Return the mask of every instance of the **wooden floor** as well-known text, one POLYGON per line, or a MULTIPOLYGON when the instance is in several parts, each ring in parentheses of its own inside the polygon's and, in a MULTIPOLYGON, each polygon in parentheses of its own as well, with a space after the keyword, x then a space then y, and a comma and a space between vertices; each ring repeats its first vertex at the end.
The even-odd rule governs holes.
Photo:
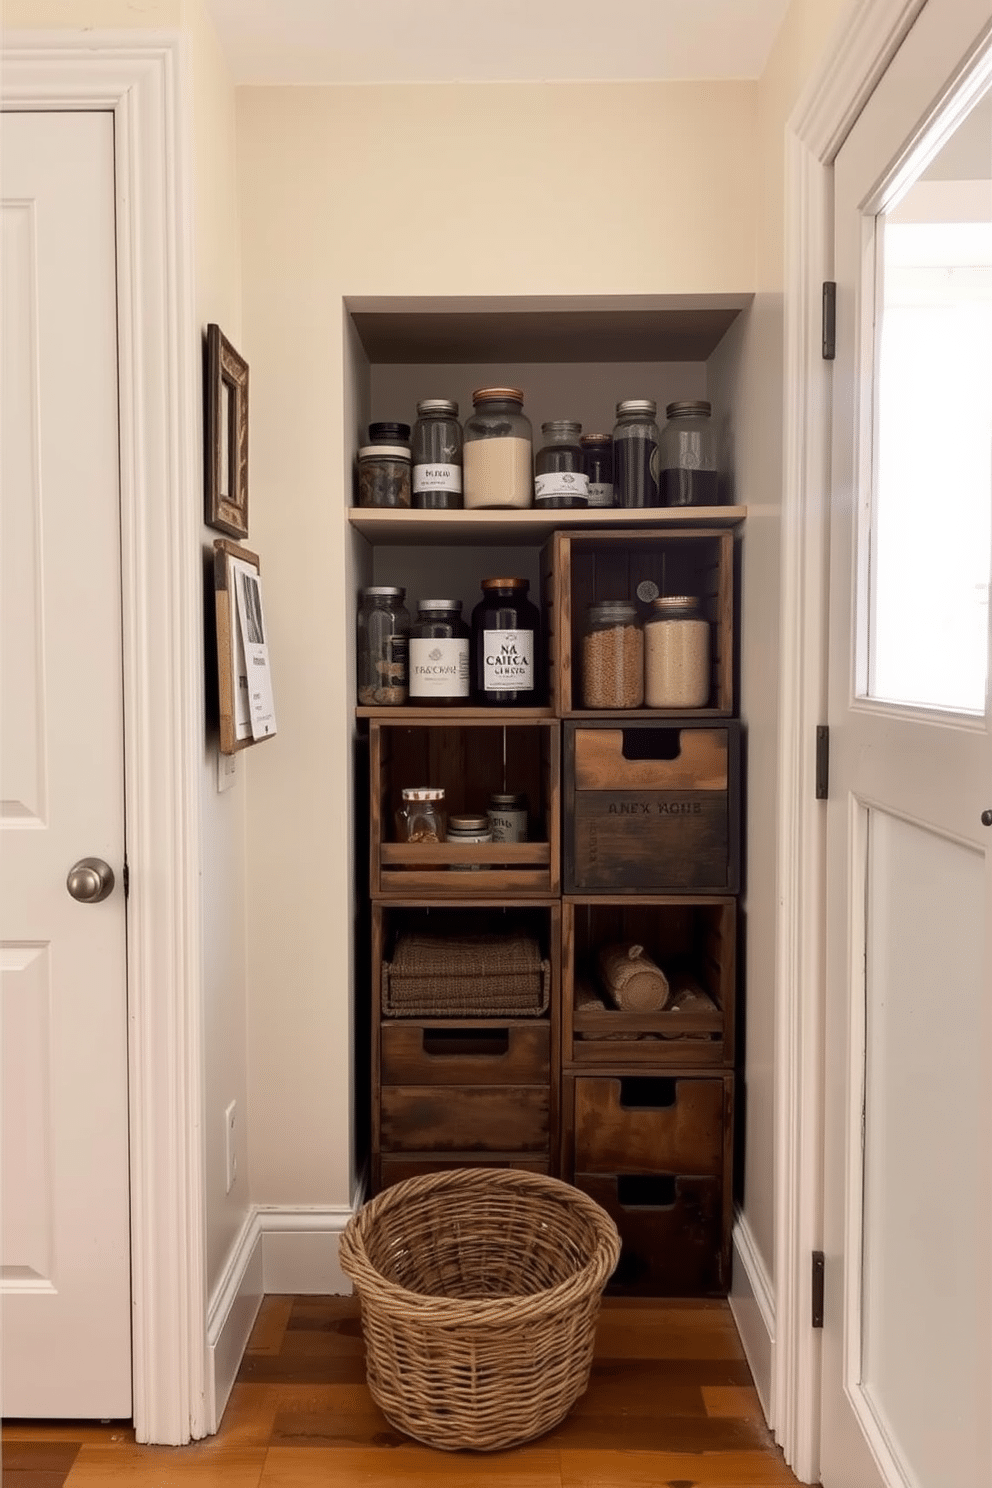
POLYGON ((473 1488, 477 1484, 506 1484, 510 1488, 779 1488, 796 1483, 766 1429, 729 1309, 719 1301, 605 1300, 599 1324, 596 1357, 589 1389, 560 1428, 532 1445, 501 1454, 443 1453, 418 1445, 394 1430, 374 1405, 366 1387, 357 1301, 342 1297, 274 1297, 265 1299, 218 1435, 187 1448, 138 1447, 129 1427, 4 1423, 2 1488, 97 1488, 118 1483, 131 1488, 287 1488, 318 1484, 357 1488, 473 1488))

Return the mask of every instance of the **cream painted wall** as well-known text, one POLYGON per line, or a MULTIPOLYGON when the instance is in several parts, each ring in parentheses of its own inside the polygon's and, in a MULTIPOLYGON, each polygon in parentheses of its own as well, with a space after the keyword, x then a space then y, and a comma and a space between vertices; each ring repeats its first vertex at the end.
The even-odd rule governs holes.
POLYGON ((746 985, 745 1145, 743 1211, 769 1278, 774 1279, 774 1020, 776 908, 775 875, 780 564, 782 477, 783 339, 785 212, 785 148, 787 122, 839 18, 850 8, 850 0, 793 0, 758 88, 756 216, 757 293, 749 316, 735 330, 742 338, 739 358, 726 358, 725 367, 735 367, 736 389, 727 391, 722 401, 735 410, 730 459, 737 478, 737 499, 748 506, 742 610, 742 714, 747 730, 748 853, 746 985))
POLYGON ((353 597, 345 507, 352 451, 344 435, 342 298, 347 295, 618 295, 751 290, 755 279, 756 87, 735 84, 527 85, 238 90, 238 122, 246 341, 252 357, 252 535, 262 556, 274 660, 279 735, 249 760, 249 932, 252 1189, 258 1203, 348 1203, 352 1195, 350 1044, 351 906, 348 776, 351 742, 353 597), (605 205, 583 226, 591 198, 605 205))
POLYGON ((182 23, 185 0, 2 0, 2 21, 5 28, 114 29, 179 28, 182 23))

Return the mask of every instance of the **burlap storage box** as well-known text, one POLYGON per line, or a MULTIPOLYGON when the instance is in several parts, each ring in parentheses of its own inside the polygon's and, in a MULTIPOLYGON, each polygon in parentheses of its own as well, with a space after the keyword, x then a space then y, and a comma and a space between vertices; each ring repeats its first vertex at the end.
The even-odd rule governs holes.
POLYGON ((490 1017, 537 1016, 548 1008, 550 996, 550 964, 542 958, 537 938, 522 932, 491 934, 483 932, 445 934, 416 931, 399 934, 391 960, 382 963, 382 1006, 384 1016, 467 1016, 490 1017))

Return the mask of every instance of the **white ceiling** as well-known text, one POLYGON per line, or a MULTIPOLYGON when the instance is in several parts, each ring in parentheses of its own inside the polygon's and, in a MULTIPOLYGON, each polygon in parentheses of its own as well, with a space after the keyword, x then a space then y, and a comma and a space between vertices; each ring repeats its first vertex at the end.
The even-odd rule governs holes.
POLYGON ((331 84, 569 80, 752 79, 760 76, 790 0, 619 0, 615 9, 601 0, 207 0, 237 84, 331 84))

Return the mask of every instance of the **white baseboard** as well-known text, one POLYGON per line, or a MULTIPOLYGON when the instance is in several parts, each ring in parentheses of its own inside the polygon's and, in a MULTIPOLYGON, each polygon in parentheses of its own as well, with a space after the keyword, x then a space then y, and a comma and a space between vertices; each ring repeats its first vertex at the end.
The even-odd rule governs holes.
POLYGON ((738 1210, 736 1214, 733 1235, 734 1260, 730 1304, 767 1422, 774 1429, 773 1360, 775 1341, 775 1306, 773 1285, 745 1216, 738 1210))
POLYGON ((338 1240, 354 1209, 343 1206, 252 1206, 233 1245, 209 1303, 207 1318, 207 1431, 216 1433, 234 1383, 264 1294, 349 1295, 353 1288, 338 1264, 338 1240))

